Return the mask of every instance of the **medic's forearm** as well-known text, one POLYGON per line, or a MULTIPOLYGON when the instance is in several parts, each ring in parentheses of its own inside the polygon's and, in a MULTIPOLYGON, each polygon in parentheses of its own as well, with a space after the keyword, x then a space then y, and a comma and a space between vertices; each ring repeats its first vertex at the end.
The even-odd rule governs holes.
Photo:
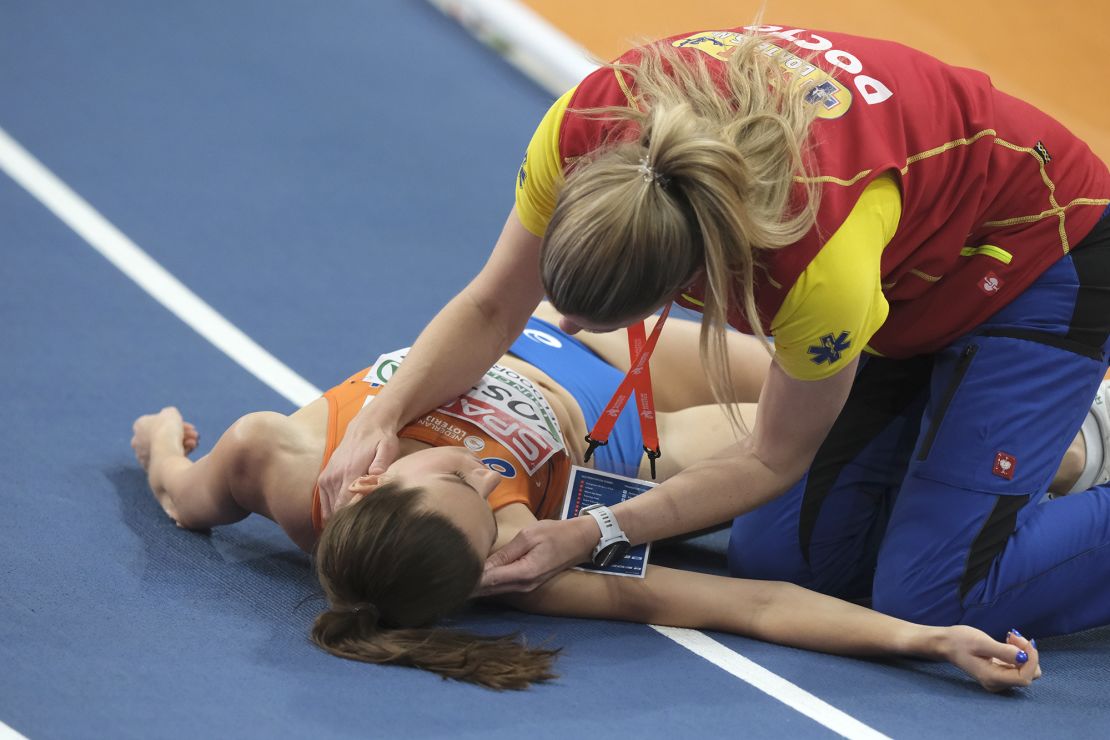
POLYGON ((621 527, 633 543, 655 541, 702 530, 728 521, 774 499, 785 491, 804 474, 808 459, 786 469, 772 470, 755 455, 747 440, 730 446, 639 496, 611 508, 621 527))
POLYGON ((367 410, 382 424, 398 428, 420 414, 456 398, 472 386, 505 352, 522 331, 529 317, 544 295, 539 273, 540 239, 526 231, 513 211, 510 215, 487 263, 470 284, 444 307, 422 332, 402 365, 367 410))
POLYGON ((449 402, 464 393, 500 358, 527 321, 527 316, 518 324, 507 317, 492 316, 480 306, 464 291, 451 300, 433 319, 420 335, 398 370, 367 409, 373 409, 375 417, 382 422, 398 428, 422 413, 449 402))
POLYGON ((854 359, 834 375, 820 381, 802 381, 791 378, 776 364, 771 365, 761 393, 757 419, 750 436, 691 467, 652 490, 613 508, 613 512, 622 528, 634 543, 655 540, 701 530, 728 521, 776 498, 802 477, 843 408, 851 387, 858 360, 854 359))

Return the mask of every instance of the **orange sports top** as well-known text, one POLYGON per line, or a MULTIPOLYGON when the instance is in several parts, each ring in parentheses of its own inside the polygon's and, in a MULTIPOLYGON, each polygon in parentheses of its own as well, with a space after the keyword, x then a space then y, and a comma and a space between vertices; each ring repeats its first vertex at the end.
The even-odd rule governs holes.
MULTIPOLYGON (((402 429, 398 436, 438 446, 465 446, 477 454, 487 466, 502 475, 502 481, 488 499, 494 511, 513 503, 524 503, 540 519, 558 517, 570 471, 570 464, 554 413, 538 390, 526 379, 508 368, 494 366, 473 389, 455 401, 425 415, 402 429)), ((327 437, 321 469, 327 464, 351 422, 362 408, 375 397, 407 351, 382 356, 373 366, 360 371, 323 394, 328 403, 327 437)), ((318 486, 312 496, 312 524, 318 535, 323 528, 318 486)))

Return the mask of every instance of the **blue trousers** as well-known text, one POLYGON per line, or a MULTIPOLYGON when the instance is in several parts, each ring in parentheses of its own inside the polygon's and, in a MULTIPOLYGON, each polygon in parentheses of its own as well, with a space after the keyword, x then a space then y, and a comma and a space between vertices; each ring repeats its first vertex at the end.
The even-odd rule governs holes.
POLYGON ((1050 636, 1110 623, 1110 484, 1050 501, 1044 495, 1068 447, 1078 431, 1107 368, 1110 331, 1110 218, 1104 218, 1092 233, 994 317, 935 355, 902 360, 868 357, 862 363, 848 401, 806 476, 782 497, 734 521, 729 546, 729 568, 735 576, 789 581, 844 598, 871 598, 874 609, 924 624, 972 624, 998 637, 1013 627, 1031 636, 1050 636))

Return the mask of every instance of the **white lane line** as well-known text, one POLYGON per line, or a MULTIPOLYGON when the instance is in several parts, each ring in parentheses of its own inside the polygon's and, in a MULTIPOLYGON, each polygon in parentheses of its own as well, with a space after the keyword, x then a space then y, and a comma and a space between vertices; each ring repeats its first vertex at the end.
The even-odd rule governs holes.
POLYGON ((0 740, 29 740, 27 738, 2 722, 0 722, 0 740))
POLYGON ((147 254, 37 160, 0 128, 0 166, 5 172, 114 265, 172 313, 257 378, 300 408, 320 396, 320 391, 264 349, 218 313, 151 258, 147 254))
POLYGON ((464 26, 470 33, 502 55, 512 64, 554 96, 560 96, 599 66, 586 49, 554 27, 528 7, 512 0, 428 0, 432 5, 464 26))
MULTIPOLYGON (((0 167, 125 274, 179 318, 265 384, 299 407, 320 396, 321 392, 259 346, 178 281, 0 129, 0 167)), ((881 734, 699 632, 652 626, 658 632, 837 733, 850 738, 885 738, 881 734)))
POLYGON ((855 740, 890 740, 890 738, 806 691, 739 654, 701 632, 693 630, 651 625, 653 629, 699 656, 840 735, 855 740))

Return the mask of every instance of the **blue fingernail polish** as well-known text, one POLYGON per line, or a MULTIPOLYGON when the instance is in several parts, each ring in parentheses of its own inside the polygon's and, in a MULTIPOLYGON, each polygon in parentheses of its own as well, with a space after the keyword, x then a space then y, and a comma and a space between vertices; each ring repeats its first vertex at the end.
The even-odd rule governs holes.
POLYGON ((1035 639, 1031 639, 1030 642, 1031 646, 1035 649, 1037 649, 1037 647, 1035 639))
POLYGON ((1015 660, 1018 665, 1024 665, 1028 660, 1028 654, 1024 651, 1019 651, 1016 656, 1015 660))
POLYGON ((1014 635, 1018 637, 1023 637, 1020 632, 1016 629, 1011 629, 1010 632, 1014 635))

